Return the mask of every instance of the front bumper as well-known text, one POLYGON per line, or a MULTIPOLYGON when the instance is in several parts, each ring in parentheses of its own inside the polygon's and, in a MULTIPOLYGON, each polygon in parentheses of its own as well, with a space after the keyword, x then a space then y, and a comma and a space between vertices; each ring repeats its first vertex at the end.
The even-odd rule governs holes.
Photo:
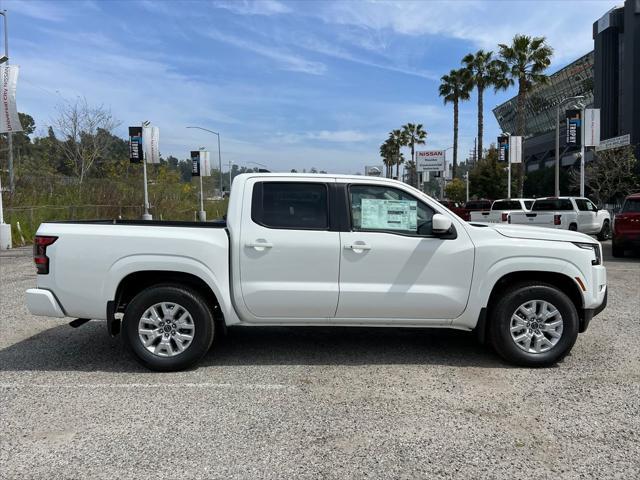
POLYGON ((609 291, 605 290, 604 298, 601 304, 596 308, 583 310, 583 315, 581 319, 579 328, 579 332, 582 333, 586 331, 592 319, 602 311, 606 308, 608 299, 608 292, 609 291))
POLYGON ((37 288, 26 290, 26 302, 28 310, 32 315, 62 318, 66 316, 61 306, 51 291, 37 288))

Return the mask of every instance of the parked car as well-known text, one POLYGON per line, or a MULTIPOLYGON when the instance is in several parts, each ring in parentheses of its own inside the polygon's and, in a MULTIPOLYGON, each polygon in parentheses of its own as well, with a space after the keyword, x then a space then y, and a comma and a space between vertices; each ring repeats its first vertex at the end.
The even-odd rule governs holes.
POLYGON ((611 223, 609 211, 597 208, 593 202, 587 198, 579 197, 549 197, 538 199, 534 202, 530 212, 514 212, 509 217, 509 222, 513 224, 520 224, 576 231, 591 235, 596 235, 599 240, 607 240, 611 235, 611 223))
POLYGON ((471 217, 470 216, 471 212, 480 211, 490 211, 492 203, 491 200, 480 199, 482 200, 471 200, 465 203, 463 212, 461 216, 465 221, 470 221, 471 217))
POLYGON ((447 208, 457 215, 462 219, 465 212, 463 205, 458 202, 456 202, 448 200, 438 200, 439 203, 447 208))
POLYGON ((470 213, 470 220, 474 221, 494 223, 508 223, 509 214, 516 211, 529 211, 535 199, 522 199, 516 198, 514 199, 502 199, 494 201, 490 211, 474 211, 470 213))
POLYGON ((500 355, 512 363, 528 366, 551 365, 565 356, 594 316, 606 306, 607 282, 599 243, 580 233, 492 224, 473 225, 461 220, 419 190, 390 179, 359 176, 249 173, 237 176, 232 185, 227 222, 113 221, 44 222, 38 229, 34 249, 38 287, 26 291, 26 303, 31 314, 55 317, 79 317, 71 323, 76 327, 88 319, 104 319, 111 335, 121 334, 127 348, 148 368, 165 371, 178 370, 196 363, 210 349, 214 337, 228 326, 309 325, 400 327, 443 327, 476 332, 480 340, 486 337, 500 355))
POLYGON ((640 193, 627 196, 619 213, 615 215, 613 224, 612 253, 614 257, 623 257, 626 249, 640 249, 640 193))

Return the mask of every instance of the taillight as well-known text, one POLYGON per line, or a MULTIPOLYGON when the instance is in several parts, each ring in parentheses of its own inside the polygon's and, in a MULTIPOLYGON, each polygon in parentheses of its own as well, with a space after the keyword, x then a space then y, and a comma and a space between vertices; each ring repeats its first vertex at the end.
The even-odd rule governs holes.
POLYGON ((509 217, 510 216, 506 213, 503 213, 501 214, 502 222, 507 222, 507 221, 509 217))
POLYGON ((48 246, 52 244, 56 241, 58 237, 52 236, 36 236, 34 240, 33 253, 34 251, 34 261, 36 268, 38 274, 49 274, 49 259, 46 255, 46 250, 48 246))
POLYGON ((561 216, 560 214, 556 214, 555 216, 554 214, 554 225, 561 225, 561 216))

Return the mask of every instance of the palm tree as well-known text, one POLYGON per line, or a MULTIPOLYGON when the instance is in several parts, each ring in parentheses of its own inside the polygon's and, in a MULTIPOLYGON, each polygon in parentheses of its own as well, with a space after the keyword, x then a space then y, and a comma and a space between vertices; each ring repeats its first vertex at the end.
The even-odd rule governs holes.
POLYGON ((445 104, 449 103, 453 103, 454 111, 454 126, 453 155, 453 165, 452 176, 456 179, 458 144, 458 128, 459 102, 462 100, 468 100, 471 86, 469 75, 466 69, 453 69, 448 74, 441 77, 441 84, 439 87, 439 94, 443 99, 445 104))
POLYGON ((385 174, 386 178, 390 178, 392 175, 392 171, 395 159, 395 147, 388 138, 380 147, 380 154, 383 159, 383 162, 385 166, 385 174))
POLYGON ((485 88, 493 86, 496 90, 506 88, 505 77, 504 64, 493 57, 493 52, 489 51, 479 50, 474 54, 470 53, 463 58, 462 61, 469 75, 471 85, 476 88, 477 94, 477 113, 478 117, 477 132, 477 158, 481 160, 483 153, 483 96, 485 88))
MULTIPOLYGON (((402 131, 405 137, 407 145, 411 147, 411 160, 414 170, 416 166, 415 159, 415 145, 425 144, 427 133, 423 128, 423 124, 416 124, 408 123, 402 127, 402 131)), ((417 187, 413 181, 417 182, 417 175, 411 175, 412 182, 410 182, 412 186, 417 187)))
POLYGON ((407 145, 407 139, 403 131, 399 129, 395 129, 390 132, 388 140, 393 146, 395 151, 394 150, 396 169, 396 178, 399 179, 399 168, 400 164, 404 162, 403 156, 400 152, 401 147, 407 145))
MULTIPOLYGON (((547 77, 544 72, 550 64, 553 50, 546 42, 545 37, 534 37, 516 34, 513 39, 511 45, 499 44, 501 58, 505 74, 505 85, 512 85, 517 82, 518 88, 516 119, 516 135, 525 135, 525 113, 524 109, 527 95, 533 86, 547 82, 547 77)), ((524 165, 520 164, 519 186, 520 196, 522 196, 524 179, 524 165)))

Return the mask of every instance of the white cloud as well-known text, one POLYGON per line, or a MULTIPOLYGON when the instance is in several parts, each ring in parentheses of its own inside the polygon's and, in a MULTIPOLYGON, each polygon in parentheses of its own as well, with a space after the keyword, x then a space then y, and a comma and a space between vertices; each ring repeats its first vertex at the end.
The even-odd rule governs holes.
POLYGON ((602 14, 620 2, 615 0, 591 1, 566 0, 557 2, 505 1, 484 2, 478 1, 413 1, 325 2, 317 13, 326 23, 355 26, 370 31, 386 31, 409 36, 435 35, 470 41, 480 48, 497 50, 497 43, 507 43, 517 33, 546 37, 556 52, 555 60, 559 62, 569 61, 593 49, 591 26, 602 14))
POLYGON ((289 7, 283 3, 275 0, 230 0, 214 2, 215 7, 223 8, 231 11, 234 13, 244 15, 267 15, 265 16, 287 13, 291 11, 289 7))
POLYGON ((278 62, 283 70, 293 71, 315 75, 321 75, 325 73, 327 67, 322 63, 308 60, 284 50, 249 41, 237 36, 229 35, 212 29, 204 34, 212 39, 226 43, 235 47, 243 49, 278 62))

